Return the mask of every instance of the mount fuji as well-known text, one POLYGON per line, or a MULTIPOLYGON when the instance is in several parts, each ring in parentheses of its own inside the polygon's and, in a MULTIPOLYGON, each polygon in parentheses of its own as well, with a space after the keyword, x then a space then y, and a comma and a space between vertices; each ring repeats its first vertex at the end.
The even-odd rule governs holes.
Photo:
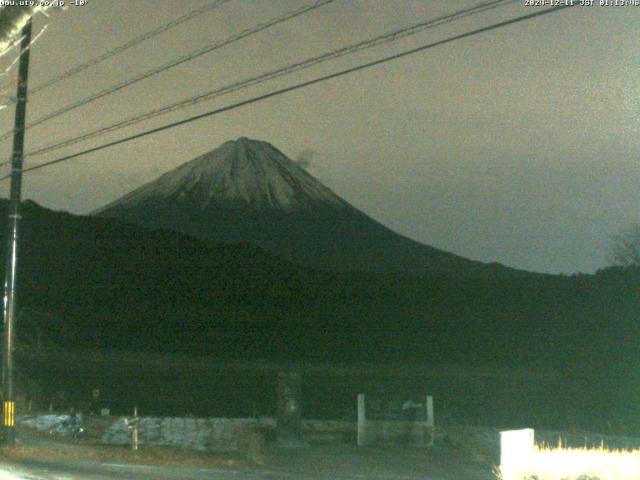
POLYGON ((503 274, 513 274, 517 271, 497 264, 483 264, 420 243, 393 232, 345 201, 269 143, 243 137, 233 141, 227 141, 216 149, 184 164, 92 213, 96 216, 109 217, 152 228, 178 231, 197 238, 222 242, 250 243, 291 262, 331 271, 379 272, 454 277, 503 274))

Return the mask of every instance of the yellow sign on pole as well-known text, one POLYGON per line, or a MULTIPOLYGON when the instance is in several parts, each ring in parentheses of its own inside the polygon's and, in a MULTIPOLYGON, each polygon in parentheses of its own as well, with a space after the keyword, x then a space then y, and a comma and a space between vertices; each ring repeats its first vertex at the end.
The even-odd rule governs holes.
POLYGON ((4 426, 11 427, 15 425, 15 405, 14 401, 3 401, 3 410, 4 426))

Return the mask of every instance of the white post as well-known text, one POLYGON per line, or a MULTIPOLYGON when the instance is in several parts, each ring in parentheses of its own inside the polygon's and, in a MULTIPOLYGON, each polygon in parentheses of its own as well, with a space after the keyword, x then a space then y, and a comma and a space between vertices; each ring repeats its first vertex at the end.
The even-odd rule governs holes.
POLYGON ((364 446, 366 443, 366 421, 365 398, 365 394, 358 394, 357 399, 357 446, 364 446))
POLYGON ((427 419, 426 417, 426 428, 428 432, 429 436, 428 446, 433 447, 435 434, 434 427, 434 413, 433 398, 431 395, 427 395, 425 405, 427 419))
POLYGON ((138 406, 134 407, 134 415, 133 419, 134 423, 132 433, 132 447, 133 451, 138 450, 139 446, 138 427, 138 421, 139 423, 137 407, 138 406))
POLYGON ((500 432, 501 444, 500 473, 505 480, 513 478, 519 470, 525 470, 530 465, 534 451, 534 429, 521 429, 523 430, 504 431, 500 432))

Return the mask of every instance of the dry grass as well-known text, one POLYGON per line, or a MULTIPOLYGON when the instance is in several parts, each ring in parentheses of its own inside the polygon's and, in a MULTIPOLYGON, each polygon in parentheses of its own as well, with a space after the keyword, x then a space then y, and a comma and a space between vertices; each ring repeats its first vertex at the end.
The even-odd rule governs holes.
POLYGON ((547 446, 535 447, 531 452, 523 454, 516 469, 506 472, 499 469, 495 472, 498 478, 503 480, 640 480, 640 450, 609 450, 603 444, 598 448, 563 448, 561 444, 557 449, 547 446))

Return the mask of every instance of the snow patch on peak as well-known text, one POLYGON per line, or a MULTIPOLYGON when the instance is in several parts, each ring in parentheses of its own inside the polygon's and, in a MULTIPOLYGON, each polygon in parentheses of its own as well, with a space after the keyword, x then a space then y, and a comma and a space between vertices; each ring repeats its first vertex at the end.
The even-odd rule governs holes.
POLYGON ((113 208, 128 207, 157 200, 172 200, 178 203, 188 203, 203 209, 210 207, 240 206, 245 205, 255 209, 266 209, 286 211, 310 210, 321 206, 335 208, 351 207, 348 204, 269 143, 242 137, 227 142, 216 149, 192 160, 167 173, 95 213, 100 213, 113 208))

